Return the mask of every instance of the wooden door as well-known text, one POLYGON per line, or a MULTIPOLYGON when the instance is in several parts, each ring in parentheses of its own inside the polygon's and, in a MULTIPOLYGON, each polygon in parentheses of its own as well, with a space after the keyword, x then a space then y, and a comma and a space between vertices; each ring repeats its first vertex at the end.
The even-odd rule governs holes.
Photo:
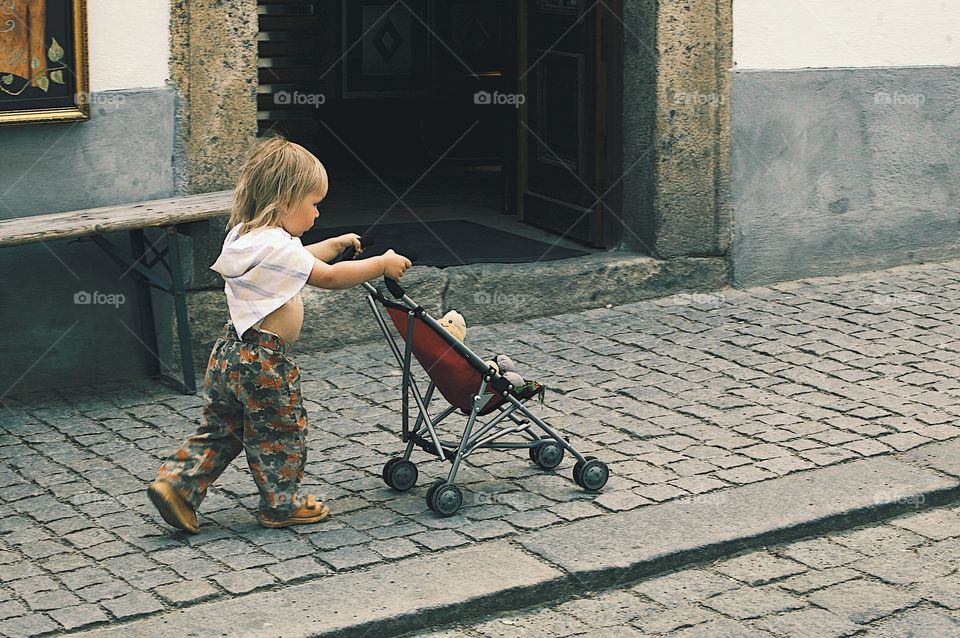
POLYGON ((622 161, 621 139, 622 51, 623 32, 619 14, 621 3, 586 0, 525 0, 527 13, 521 21, 526 38, 526 61, 520 72, 527 99, 525 119, 521 117, 519 132, 525 138, 526 185, 522 195, 523 221, 553 231, 564 237, 599 247, 614 247, 620 240, 621 191, 619 184, 622 161))
POLYGON ((433 93, 435 100, 449 115, 438 114, 433 122, 456 121, 450 130, 442 130, 436 146, 440 148, 473 124, 474 128, 462 144, 474 158, 473 163, 499 163, 501 167, 501 204, 503 212, 516 214, 517 200, 516 178, 517 174, 517 109, 508 105, 500 106, 482 103, 477 96, 514 93, 517 82, 517 41, 516 5, 509 0, 435 0, 432 6, 433 32, 433 93))
POLYGON ((257 41, 258 53, 258 81, 257 100, 258 136, 273 132, 280 133, 316 152, 319 126, 316 120, 319 100, 336 97, 338 73, 334 73, 339 52, 339 43, 337 37, 337 0, 257 0, 259 29, 257 41))

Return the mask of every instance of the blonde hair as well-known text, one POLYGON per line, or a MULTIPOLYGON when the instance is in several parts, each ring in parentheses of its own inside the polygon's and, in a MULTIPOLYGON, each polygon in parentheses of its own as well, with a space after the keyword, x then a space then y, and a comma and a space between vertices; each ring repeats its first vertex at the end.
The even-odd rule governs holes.
POLYGON ((227 228, 243 223, 240 234, 265 226, 279 226, 283 216, 313 191, 326 194, 328 187, 328 178, 325 168, 317 158, 303 147, 278 135, 272 135, 256 142, 248 153, 240 172, 234 194, 234 200, 227 228))

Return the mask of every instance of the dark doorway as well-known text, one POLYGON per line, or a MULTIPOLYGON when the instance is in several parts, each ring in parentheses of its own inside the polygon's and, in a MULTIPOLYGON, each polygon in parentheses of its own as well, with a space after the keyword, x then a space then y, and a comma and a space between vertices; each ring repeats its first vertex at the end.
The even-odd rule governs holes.
MULTIPOLYGON (((612 207, 613 192, 596 204, 588 193, 602 194, 601 146, 595 140, 600 113, 592 96, 611 89, 598 79, 600 20, 577 2, 536 0, 519 4, 506 0, 260 0, 258 121, 260 134, 277 131, 312 150, 328 166, 332 190, 322 206, 318 228, 421 220, 464 219, 569 247, 611 247, 620 239, 612 224, 604 224, 604 203, 612 207), (574 21, 573 36, 556 42, 566 55, 580 55, 580 73, 573 82, 552 54, 525 70, 551 37, 574 21), (565 158, 570 152, 584 154, 585 161, 562 165, 550 164, 551 153, 565 158), (577 142, 571 152, 571 136, 557 129, 573 125, 577 142)), ((615 142, 618 158, 620 141, 605 134, 606 150, 615 142)))

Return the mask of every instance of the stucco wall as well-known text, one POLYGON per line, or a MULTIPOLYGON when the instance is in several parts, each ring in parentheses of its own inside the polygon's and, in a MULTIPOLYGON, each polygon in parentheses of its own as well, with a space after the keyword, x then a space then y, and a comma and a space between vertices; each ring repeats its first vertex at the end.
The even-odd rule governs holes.
POLYGON ((809 1, 767 0, 734 0, 734 61, 731 143, 734 234, 730 252, 734 285, 744 286, 818 275, 826 275, 960 255, 960 173, 955 159, 960 140, 960 4, 938 0, 809 1))
MULTIPOLYGON (((0 128, 0 143, 6 156, 17 160, 0 162, 0 219, 20 217, 170 196, 173 192, 172 162, 176 92, 167 84, 169 60, 169 6, 161 0, 97 0, 88 3, 88 39, 92 119, 82 122, 33 124, 0 128)), ((132 281, 98 248, 90 243, 56 242, 0 249, 0 272, 11 273, 0 285, 0 323, 13 329, 18 353, 0 372, 0 394, 151 375, 158 367, 140 343, 136 293, 132 281), (75 304, 74 295, 81 293, 122 296, 122 304, 75 304)), ((111 240, 127 248, 127 233, 108 235, 111 240)), ((162 316, 165 302, 158 298, 162 316)))
POLYGON ((88 40, 90 71, 90 92, 121 89, 164 86, 169 76, 170 38, 170 4, 165 0, 94 0, 87 3, 88 40))

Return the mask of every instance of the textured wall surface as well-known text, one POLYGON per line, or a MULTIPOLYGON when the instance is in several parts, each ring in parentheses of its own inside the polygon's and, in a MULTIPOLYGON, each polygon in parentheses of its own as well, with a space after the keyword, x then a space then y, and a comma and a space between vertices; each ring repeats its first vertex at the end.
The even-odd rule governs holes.
POLYGON ((257 43, 258 24, 256 0, 240 0, 226 3, 221 0, 200 0, 189 2, 175 0, 171 6, 171 44, 170 73, 180 98, 177 114, 177 152, 174 162, 176 187, 181 194, 199 193, 232 188, 246 152, 256 135, 257 43))
MULTIPOLYGON (((60 241, 0 249, 0 272, 11 274, 0 283, 0 322, 14 331, 18 355, 0 371, 0 392, 72 385, 151 374, 158 364, 146 352, 139 340, 136 290, 131 281, 95 244, 60 241), (111 295, 123 295, 122 303, 106 303, 74 304, 75 293, 111 295)), ((92 114, 88 122, 45 124, 0 128, 0 141, 6 154, 18 161, 0 163, 0 218, 21 217, 171 196, 174 92, 168 88, 93 93, 91 98, 92 114)), ((127 233, 107 236, 113 241, 127 248, 127 233)), ((164 299, 158 299, 158 308, 163 310, 164 299)))
POLYGON ((960 142, 960 69, 953 67, 920 67, 916 68, 738 72, 734 75, 732 148, 734 220, 733 277, 737 286, 876 268, 960 254, 960 169, 955 158, 960 142))
POLYGON ((662 258, 721 255, 726 252, 730 233, 729 184, 729 96, 732 38, 731 0, 695 2, 678 0, 655 2, 651 0, 627 0, 623 11, 626 23, 624 73, 624 192, 625 248, 646 252, 662 258))
POLYGON ((0 218, 18 217, 138 201, 171 195, 173 186, 171 164, 173 136, 174 93, 170 87, 92 93, 91 98, 91 120, 82 122, 35 124, 0 128, 0 141, 6 157, 14 157, 17 161, 0 163, 0 218))
POLYGON ((960 65, 960 40, 957 36, 957 26, 960 22, 960 4, 953 0, 734 0, 734 59, 739 69, 776 69, 818 67, 838 67, 946 65, 960 65))
POLYGON ((161 0, 96 0, 87 3, 88 45, 90 62, 90 91, 97 91, 164 86, 169 77, 170 31, 170 8, 168 3, 161 0))

